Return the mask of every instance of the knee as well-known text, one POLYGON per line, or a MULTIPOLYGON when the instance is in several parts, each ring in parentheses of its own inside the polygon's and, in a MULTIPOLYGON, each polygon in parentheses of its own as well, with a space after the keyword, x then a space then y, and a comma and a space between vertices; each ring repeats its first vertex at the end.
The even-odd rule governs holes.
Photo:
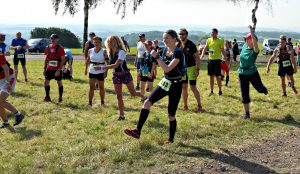
POLYGON ((175 121, 176 119, 175 115, 169 115, 169 121, 175 121))
POLYGON ((94 91, 95 89, 95 85, 90 85, 90 91, 94 91))
POLYGON ((152 104, 148 99, 144 102, 144 104, 143 108, 146 109, 150 110, 149 109, 151 108, 152 104))

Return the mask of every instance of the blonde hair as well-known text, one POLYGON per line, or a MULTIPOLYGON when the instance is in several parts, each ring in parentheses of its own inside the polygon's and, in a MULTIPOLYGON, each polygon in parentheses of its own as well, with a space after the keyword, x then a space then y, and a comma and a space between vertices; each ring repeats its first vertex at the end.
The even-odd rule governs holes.
POLYGON ((105 44, 105 46, 108 52, 108 55, 112 55, 112 48, 115 48, 117 52, 121 50, 125 51, 125 47, 123 42, 121 38, 118 36, 110 36, 106 39, 105 44))

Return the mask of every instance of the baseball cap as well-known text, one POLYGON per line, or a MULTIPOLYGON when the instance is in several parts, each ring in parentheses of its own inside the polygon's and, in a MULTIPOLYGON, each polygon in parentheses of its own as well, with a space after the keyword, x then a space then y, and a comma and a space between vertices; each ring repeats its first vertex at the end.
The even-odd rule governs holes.
POLYGON ((145 35, 146 34, 143 33, 139 34, 139 37, 145 37, 145 35))
POLYGON ((53 34, 49 37, 52 39, 58 39, 60 37, 56 34, 53 34))

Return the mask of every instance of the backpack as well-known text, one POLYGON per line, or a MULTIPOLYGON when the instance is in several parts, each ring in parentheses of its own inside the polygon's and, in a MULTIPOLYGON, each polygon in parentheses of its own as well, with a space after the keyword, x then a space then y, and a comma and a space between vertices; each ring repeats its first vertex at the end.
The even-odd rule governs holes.
MULTIPOLYGON (((177 70, 181 73, 182 76, 185 76, 187 73, 187 65, 186 63, 184 54, 182 53, 183 56, 182 57, 180 61, 181 65, 182 66, 177 66, 177 70)), ((165 60, 166 54, 168 50, 167 46, 166 48, 164 48, 162 55, 163 60, 165 60)), ((174 52, 180 50, 180 48, 176 47, 174 50, 173 54, 171 56, 171 62, 174 58, 174 52)))

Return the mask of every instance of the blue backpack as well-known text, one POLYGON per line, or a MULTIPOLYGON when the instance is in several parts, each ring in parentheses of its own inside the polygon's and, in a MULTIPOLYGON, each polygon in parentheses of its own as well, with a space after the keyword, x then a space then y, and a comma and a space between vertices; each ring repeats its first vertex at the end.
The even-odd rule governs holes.
MULTIPOLYGON (((181 57, 180 62, 181 65, 179 66, 177 66, 177 70, 181 73, 182 76, 185 76, 187 73, 187 67, 184 54, 182 53, 183 56, 181 57)), ((164 48, 162 55, 163 62, 164 61, 165 61, 166 54, 168 50, 168 48, 164 48)), ((174 50, 173 54, 171 56, 171 62, 174 58, 174 52, 178 51, 181 49, 177 47, 174 50)))

